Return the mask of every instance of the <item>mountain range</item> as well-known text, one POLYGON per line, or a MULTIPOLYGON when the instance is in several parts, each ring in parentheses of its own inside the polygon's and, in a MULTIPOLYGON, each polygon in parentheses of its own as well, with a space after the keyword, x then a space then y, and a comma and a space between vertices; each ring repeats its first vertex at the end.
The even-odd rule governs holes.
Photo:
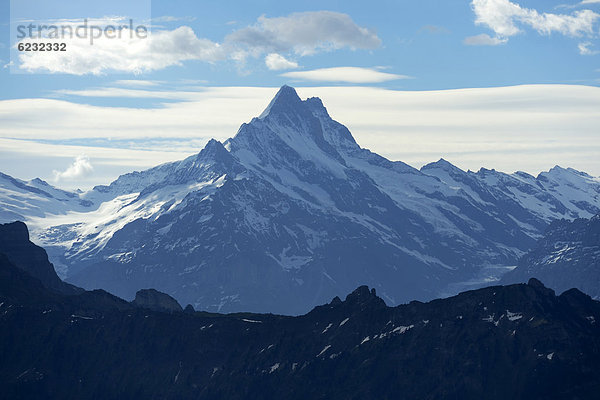
POLYGON ((559 292, 575 287, 596 299, 600 299, 600 214, 590 219, 562 220, 554 221, 548 228, 544 235, 532 250, 520 259, 517 268, 504 275, 501 282, 506 284, 526 281, 531 276, 538 277, 550 286, 559 292))
POLYGON ((424 301, 493 282, 517 265, 520 258, 535 246, 553 220, 588 218, 600 213, 600 180, 578 171, 556 167, 535 177, 523 172, 508 174, 493 170, 464 171, 443 160, 416 169, 401 162, 389 160, 359 146, 347 128, 332 119, 319 98, 300 99, 293 88, 284 85, 261 115, 242 125, 234 137, 222 143, 212 139, 200 152, 182 161, 164 164, 144 171, 125 174, 107 186, 99 186, 87 192, 65 192, 39 180, 27 182, 0 175, 0 217, 6 222, 17 219, 27 221, 35 243, 45 246, 59 275, 69 282, 87 289, 101 288, 131 301, 139 289, 152 287, 169 294, 183 304, 192 304, 196 309, 217 312, 249 311, 300 314, 364 284, 375 288, 388 305, 396 305, 415 299, 424 301))
POLYGON ((125 398, 196 399, 466 399, 596 399, 600 388, 600 303, 574 288, 558 296, 535 278, 524 284, 494 286, 427 303, 416 302, 391 308, 366 285, 354 290, 343 301, 338 297, 300 317, 250 313, 222 314, 195 312, 189 306, 184 310, 169 296, 150 289, 138 292, 133 302, 124 301, 102 290, 65 292, 53 287, 52 266, 42 257, 44 250, 37 247, 30 254, 21 250, 30 246, 23 223, 0 225, 0 242, 15 233, 12 246, 0 252, 0 399, 121 399, 125 398), (35 279, 30 268, 42 274, 35 279))

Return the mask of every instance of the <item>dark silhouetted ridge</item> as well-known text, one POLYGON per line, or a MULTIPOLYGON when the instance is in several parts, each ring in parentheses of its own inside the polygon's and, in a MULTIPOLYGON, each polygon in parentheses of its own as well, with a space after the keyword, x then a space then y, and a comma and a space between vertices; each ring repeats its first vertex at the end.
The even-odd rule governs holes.
POLYGON ((72 294, 81 292, 83 290, 64 282, 57 276, 53 266, 49 261, 45 250, 33 244, 29 239, 29 234, 27 226, 22 222, 19 221, 11 223, 5 224, 0 224, 0 253, 5 255, 12 264, 21 269, 40 281, 44 286, 52 290, 67 294, 72 294))

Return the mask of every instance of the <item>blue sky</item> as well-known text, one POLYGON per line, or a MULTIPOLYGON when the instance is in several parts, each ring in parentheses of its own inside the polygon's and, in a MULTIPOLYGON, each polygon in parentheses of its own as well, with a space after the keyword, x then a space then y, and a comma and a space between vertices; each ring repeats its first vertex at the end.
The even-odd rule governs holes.
MULTIPOLYGON (((59 185, 88 187, 134 168, 138 169, 198 151, 209 137, 223 139, 235 134, 235 126, 260 113, 275 87, 287 84, 306 89, 306 94, 323 96, 333 115, 349 118, 339 121, 348 124, 360 143, 391 158, 407 161, 417 166, 444 156, 464 168, 490 167, 512 172, 519 169, 534 173, 562 162, 600 176, 600 165, 594 163, 594 133, 600 126, 597 113, 600 85, 600 0, 568 1, 528 0, 318 1, 289 2, 275 1, 115 1, 56 4, 39 1, 0 1, 0 88, 0 171, 28 179, 38 175, 59 185), (35 53, 24 54, 13 50, 16 20, 45 21, 93 19, 101 26, 129 18, 151 28, 153 45, 137 52, 112 40, 85 47, 69 42, 69 63, 60 53, 41 58, 35 53), (405 124, 395 119, 393 108, 386 115, 387 129, 362 125, 343 110, 355 107, 369 115, 371 104, 350 104, 343 96, 369 96, 374 88, 392 96, 391 104, 406 108, 405 91, 421 97, 447 90, 447 107, 430 111, 444 123, 434 129, 418 118, 405 124), (467 116, 483 98, 491 119, 516 123, 501 130, 489 128, 485 122, 467 124, 462 131, 473 133, 457 142, 479 140, 478 156, 456 150, 400 151, 406 143, 415 143, 415 148, 423 147, 421 134, 438 135, 441 145, 453 130, 452 104, 465 104, 455 115, 467 116), (527 154, 511 163, 495 149, 528 146, 533 152, 537 142, 540 148, 553 144, 553 153, 535 152, 535 164, 527 154), (138 124, 127 124, 128 134, 97 129, 112 114, 117 122, 120 115, 141 116, 138 124), (528 98, 527 107, 560 110, 560 123, 538 113, 525 125, 519 112, 528 98), (205 120, 189 120, 185 127, 177 115, 193 105, 209 107, 214 115, 205 120), (165 114, 162 131, 144 125, 144 108, 165 114), (500 88, 527 85, 531 91, 517 90, 509 97, 500 88), (111 157, 106 148, 132 153, 132 157, 111 157), (225 94, 229 99, 221 108, 207 103, 225 94), (37 152, 21 150, 17 144, 26 140, 37 152), (83 160, 93 166, 79 174, 76 166, 83 160), (464 97, 464 88, 479 89, 478 96, 464 97), (563 140, 573 148, 563 154, 557 151, 563 140), (519 144, 513 136, 515 130, 522 130, 519 144), (52 123, 44 134, 43 118, 52 123), (35 157, 36 163, 14 163, 35 157), (502 136, 511 137, 510 142, 498 142, 502 136), (549 129, 547 142, 538 143, 549 129), (95 121, 87 126, 81 121, 95 121)), ((429 110, 425 102, 420 109, 404 118, 429 110)))
MULTIPOLYGON (((572 37, 556 32, 541 34, 529 27, 521 25, 522 32, 510 38, 507 43, 495 46, 470 46, 464 44, 465 38, 483 34, 494 36, 494 31, 488 27, 474 24, 476 18, 471 2, 462 0, 395 1, 308 1, 298 2, 264 1, 247 2, 239 1, 151 1, 151 15, 155 18, 170 16, 174 21, 159 21, 155 30, 167 30, 189 25, 197 37, 219 42, 234 31, 256 24, 259 17, 280 17, 299 12, 327 10, 346 14, 359 26, 372 30, 381 39, 381 45, 370 49, 353 50, 347 47, 303 57, 292 54, 281 54, 297 61, 302 70, 339 66, 384 67, 386 72, 410 76, 414 79, 390 81, 378 84, 392 89, 421 90, 500 86, 539 83, 552 83, 600 85, 600 55, 580 55, 578 44, 588 42, 593 44, 591 51, 600 51, 599 28, 596 22, 593 36, 572 37)), ((141 74, 135 78, 166 80, 182 79, 201 80, 216 86, 254 85, 259 86, 276 86, 291 81, 278 71, 271 71, 264 65, 263 57, 249 59, 244 67, 230 60, 216 62, 190 61, 183 65, 141 74)), ((12 76, 5 69, 0 76, 2 87, 2 99, 46 95, 52 90, 100 85, 116 79, 130 79, 132 74, 105 71, 105 76, 84 75, 79 77, 67 76, 12 76)), ((121 2, 103 2, 99 10, 92 6, 95 2, 82 2, 90 5, 87 12, 83 6, 73 11, 71 4, 40 11, 34 1, 18 8, 30 8, 32 19, 75 18, 79 15, 99 18, 108 15, 131 15, 136 13, 136 7, 123 7, 121 2)), ((514 3, 541 12, 570 15, 585 8, 600 13, 600 2, 573 8, 559 7, 564 1, 537 1, 525 0, 514 3)), ((9 61, 9 3, 3 0, 3 61, 9 61)), ((148 12, 143 1, 138 1, 137 13, 144 17, 148 12)))

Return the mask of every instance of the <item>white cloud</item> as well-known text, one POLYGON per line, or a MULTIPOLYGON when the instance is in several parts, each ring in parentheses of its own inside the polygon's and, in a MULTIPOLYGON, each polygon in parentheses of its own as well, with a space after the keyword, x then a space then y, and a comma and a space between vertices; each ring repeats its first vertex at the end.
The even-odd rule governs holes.
POLYGON ((92 174, 94 169, 89 159, 86 155, 79 155, 67 169, 63 171, 58 171, 54 170, 53 173, 55 182, 78 180, 87 177, 92 174))
POLYGON ((359 26, 346 14, 328 11, 318 11, 316 12, 308 12, 294 13, 288 16, 270 18, 263 16, 259 17, 256 24, 236 31, 226 37, 225 44, 232 44, 240 49, 244 56, 260 53, 286 53, 292 51, 300 55, 308 55, 323 51, 345 48, 358 49, 373 49, 381 46, 381 41, 374 31, 359 26))
POLYGON ((120 175, 135 170, 143 170, 162 163, 180 160, 200 150, 208 140, 186 140, 178 144, 163 141, 152 145, 152 141, 144 142, 137 141, 130 146, 124 144, 120 147, 108 146, 104 143, 81 145, 61 144, 14 139, 6 139, 0 138, 0 171, 26 180, 38 177, 51 182, 54 178, 54 174, 50 171, 63 169, 66 164, 82 154, 86 154, 94 160, 94 173, 86 177, 72 180, 64 180, 59 183, 60 187, 70 189, 85 189, 110 182, 120 175))
POLYGON ((591 5, 600 4, 600 0, 584 0, 580 2, 573 4, 561 4, 554 7, 557 9, 572 9, 579 8, 585 6, 591 5))
POLYGON ((196 20, 196 18, 191 16, 180 17, 172 16, 163 16, 159 17, 156 17, 152 18, 152 22, 172 22, 185 21, 190 22, 196 20))
POLYGON ((113 83, 120 86, 137 87, 141 87, 143 88, 156 86, 161 84, 157 81, 142 80, 139 80, 135 79, 137 80, 118 80, 113 83))
POLYGON ((508 0, 472 0, 472 8, 476 16, 475 24, 487 27, 495 33, 498 40, 506 40, 510 37, 521 33, 524 27, 532 28, 540 34, 545 35, 556 33, 571 37, 595 36, 594 27, 600 15, 590 10, 584 10, 576 11, 570 15, 549 13, 541 13, 533 9, 524 8, 519 5, 508 0))
MULTIPOLYGON (((192 29, 187 26, 183 26, 171 31, 160 31, 149 33, 147 38, 139 38, 128 29, 123 30, 121 39, 103 37, 97 38, 91 46, 89 40, 75 37, 64 39, 46 39, 42 41, 59 42, 67 42, 67 52, 54 51, 50 52, 23 52, 19 53, 20 68, 30 72, 66 73, 78 75, 89 74, 101 74, 114 71, 132 73, 139 73, 163 69, 174 65, 178 65, 187 60, 199 60, 214 62, 224 58, 221 48, 210 40, 197 38, 192 29)), ((24 43, 38 41, 35 39, 24 39, 24 43)))
POLYGON ((163 90, 142 90, 148 88, 134 88, 112 87, 101 87, 99 88, 94 88, 78 90, 59 89, 52 93, 58 97, 72 96, 103 98, 135 98, 140 99, 144 98, 151 99, 178 100, 195 100, 202 96, 200 91, 187 91, 179 90, 175 91, 163 90))
POLYGON ((276 53, 269 53, 265 58, 265 63, 268 69, 273 70, 281 70, 298 68, 298 63, 288 60, 284 57, 276 53))
POLYGON ((375 69, 355 67, 335 67, 331 68, 326 68, 304 71, 294 71, 280 74, 285 77, 303 80, 327 82, 365 83, 377 83, 401 79, 410 79, 411 77, 404 75, 400 75, 382 72, 375 69))
POLYGON ((600 51, 591 49, 594 45, 594 44, 590 42, 581 42, 583 43, 579 43, 578 48, 581 55, 595 55, 600 54, 600 51))
POLYGON ((118 107, 102 107, 55 99, 17 99, 0 101, 0 137, 8 138, 65 140, 101 138, 122 139, 156 138, 167 139, 171 138, 220 137, 224 132, 235 133, 242 121, 248 121, 266 106, 265 99, 274 94, 272 89, 242 88, 231 89, 209 88, 199 89, 195 92, 159 91, 118 88, 107 88, 76 91, 72 91, 67 94, 91 97, 115 97, 167 99, 171 101, 153 109, 118 107), (31 119, 31 113, 33 109, 38 117, 31 119))
MULTIPOLYGON (((359 26, 346 14, 327 11, 312 12, 294 13, 288 16, 271 18, 261 16, 254 25, 239 29, 226 36, 220 43, 204 38, 199 38, 189 26, 181 26, 173 30, 154 30, 147 33, 147 37, 137 37, 135 30, 121 29, 119 38, 110 38, 98 31, 92 46, 90 38, 42 38, 44 42, 67 43, 67 52, 23 52, 19 53, 20 69, 31 72, 65 73, 78 75, 89 74, 103 74, 110 72, 143 73, 180 65, 185 61, 196 60, 212 63, 229 59, 242 64, 249 58, 270 57, 271 65, 281 67, 285 59, 282 54, 292 53, 302 56, 343 48, 358 49, 373 49, 381 45, 381 41, 373 31, 359 26), (275 61, 273 53, 282 58, 275 61)), ((89 21, 89 25, 104 28, 117 25, 125 18, 113 17, 89 21)), ((59 21, 53 25, 77 27, 82 21, 59 21)), ((38 39, 26 38, 21 43, 42 41, 38 39)), ((295 64, 288 60, 290 68, 295 64)))
POLYGON ((487 34, 479 34, 481 35, 472 36, 465 38, 463 42, 464 44, 474 46, 494 46, 506 43, 509 40, 505 38, 491 37, 487 34))
MULTIPOLYGON (((511 87, 434 91, 401 91, 356 86, 346 87, 311 87, 297 88, 301 98, 320 96, 332 117, 348 126, 359 144, 393 160, 401 160, 416 166, 444 157, 464 168, 476 170, 483 166, 509 172, 520 170, 536 173, 558 164, 573 167, 600 177, 600 143, 598 129, 600 125, 600 87, 564 85, 531 85, 511 87)), ((94 160, 94 174, 76 186, 106 183, 121 173, 179 159, 200 150, 205 142, 212 137, 222 141, 234 135, 241 123, 249 121, 266 107, 278 88, 234 87, 210 87, 189 93, 179 102, 172 101, 154 109, 90 106, 62 100, 28 99, 0 101, 0 171, 24 178, 22 170, 28 169, 28 176, 52 180, 52 169, 62 170, 65 158, 85 153, 94 160), (39 116, 32 121, 31 115, 39 116)), ((142 97, 149 91, 136 91, 142 97)))

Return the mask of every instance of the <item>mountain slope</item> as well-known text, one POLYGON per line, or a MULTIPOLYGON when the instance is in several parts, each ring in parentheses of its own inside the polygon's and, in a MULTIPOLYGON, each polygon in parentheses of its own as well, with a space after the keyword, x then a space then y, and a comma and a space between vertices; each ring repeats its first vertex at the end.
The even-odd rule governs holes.
POLYGON ((13 178, 5 174, 0 173, 0 223, 12 222, 16 220, 24 220, 30 217, 43 217, 47 215, 63 214, 70 211, 84 211, 89 210, 92 206, 91 202, 80 198, 79 193, 66 191, 53 187, 46 182, 39 179, 34 179, 30 181, 25 181, 13 178))
POLYGON ((573 221, 563 220, 556 221, 550 225, 543 238, 538 241, 536 247, 521 259, 517 267, 503 278, 503 282, 510 283, 526 281, 530 276, 538 276, 551 287, 559 292, 575 287, 596 299, 600 299, 600 214, 590 219, 577 219, 573 221))
POLYGON ((383 399, 400 397, 410 399, 595 399, 600 388, 600 325, 600 304, 575 289, 558 296, 534 279, 527 284, 487 288, 424 304, 417 302, 390 308, 367 287, 359 287, 342 301, 338 298, 298 318, 261 314, 165 313, 142 309, 102 292, 87 292, 73 296, 64 296, 47 290, 37 281, 0 256, 0 354, 0 389, 4 396, 13 399, 115 399, 119 398, 276 399, 383 399))
POLYGON ((300 99, 293 88, 283 86, 260 117, 242 125, 236 135, 223 144, 212 139, 200 153, 181 161, 122 176, 110 185, 96 188, 80 197, 94 203, 94 210, 27 219, 37 242, 45 246, 63 277, 84 288, 103 288, 131 300, 139 288, 154 287, 200 309, 215 311, 266 311, 299 315, 337 295, 345 294, 360 284, 374 286, 389 305, 416 299, 426 300, 454 291, 450 285, 471 280, 483 270, 503 271, 532 247, 552 219, 584 217, 600 211, 600 181, 577 171, 557 168, 536 178, 522 173, 508 175, 493 171, 465 172, 442 160, 417 170, 401 162, 392 162, 358 146, 347 128, 331 119, 319 98, 300 99))
POLYGON ((38 280, 48 289, 65 294, 74 294, 83 291, 60 280, 55 271, 53 265, 49 262, 48 257, 45 251, 29 241, 29 233, 26 225, 21 222, 16 222, 7 224, 0 224, 0 253, 8 261, 38 280))

